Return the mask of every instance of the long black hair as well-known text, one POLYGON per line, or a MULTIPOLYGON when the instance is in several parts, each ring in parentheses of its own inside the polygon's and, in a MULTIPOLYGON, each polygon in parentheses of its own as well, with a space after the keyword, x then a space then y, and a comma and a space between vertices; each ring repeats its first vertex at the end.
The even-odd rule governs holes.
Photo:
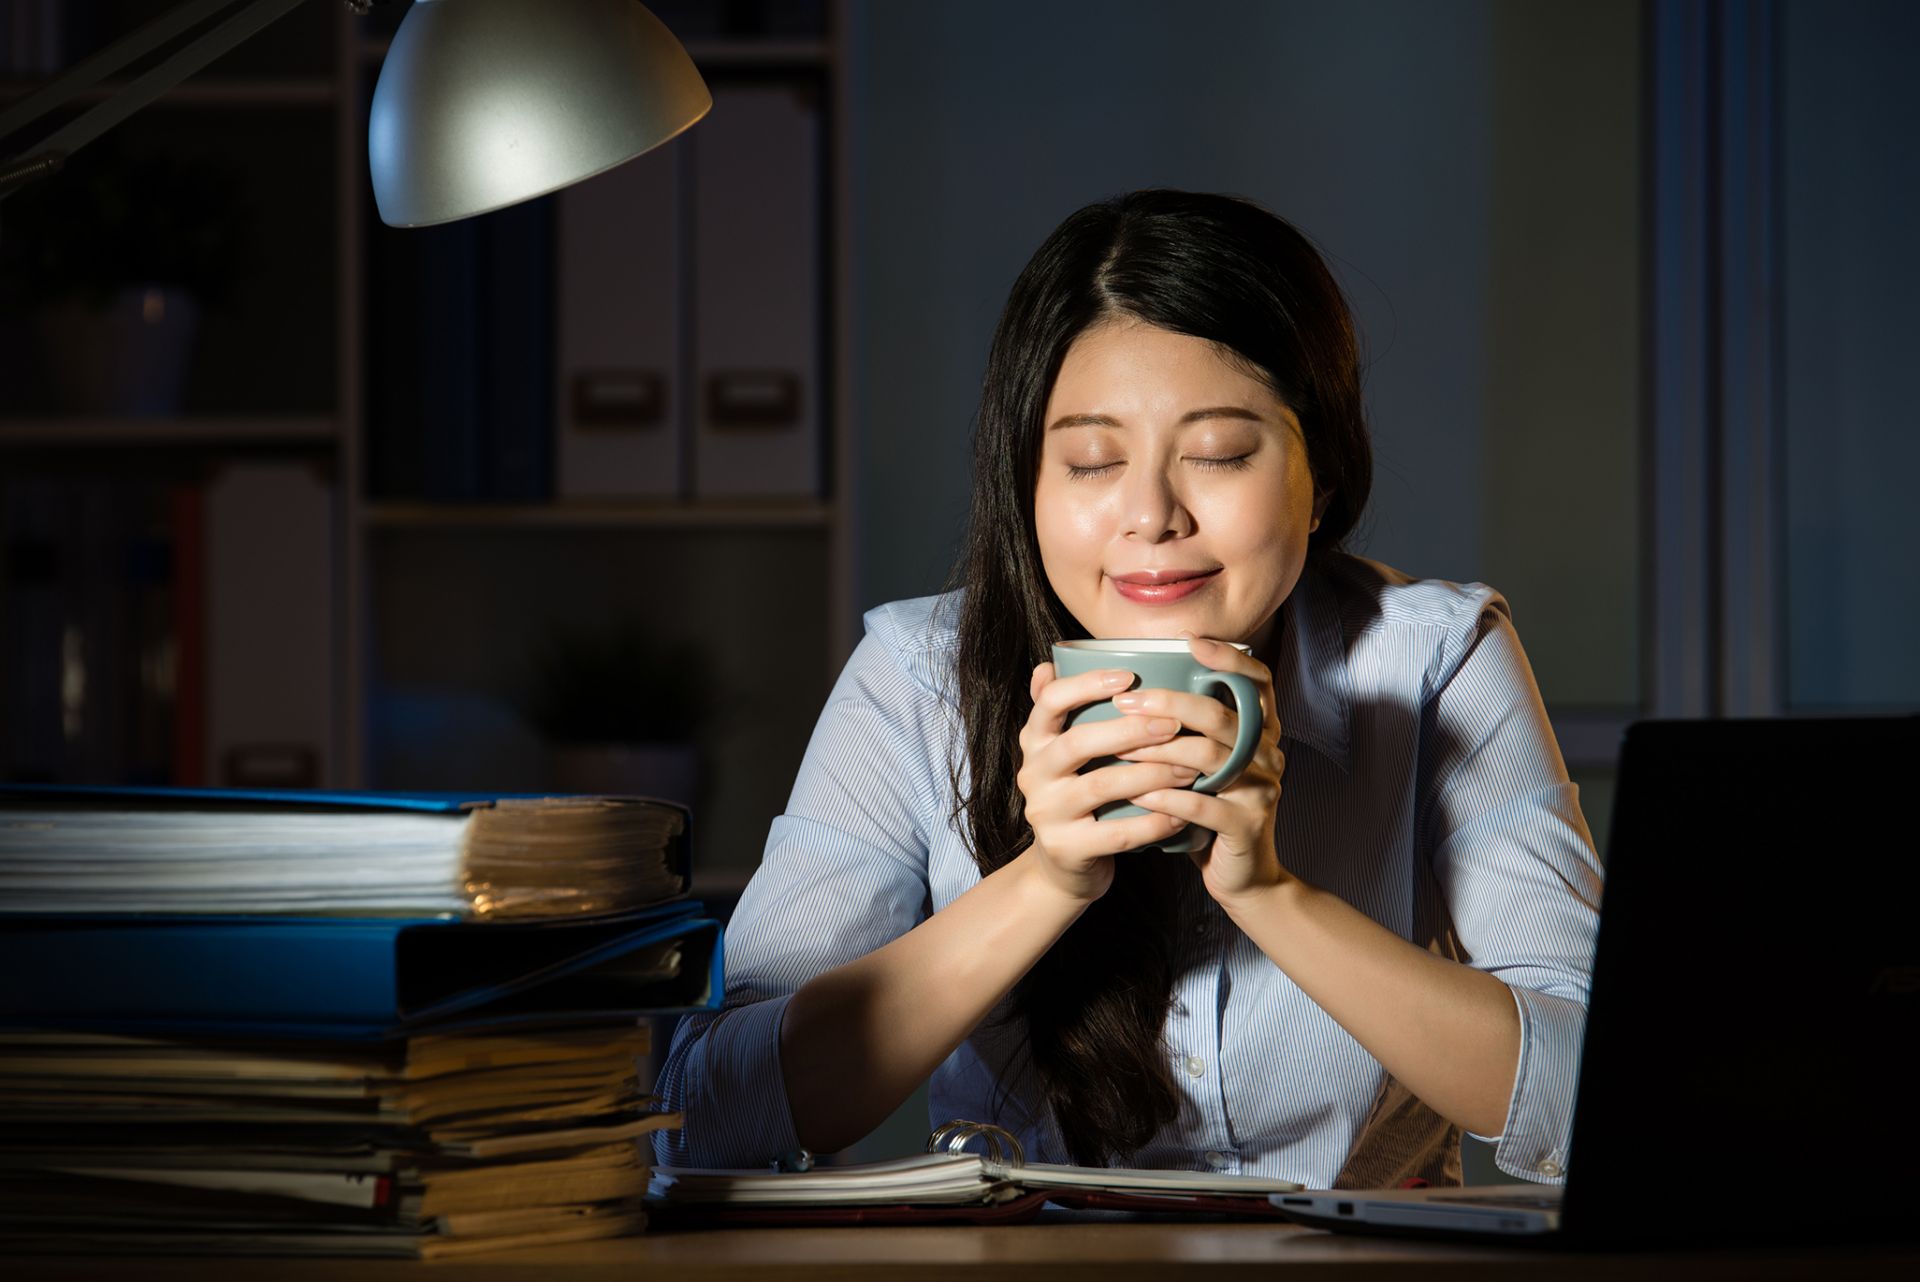
MULTIPOLYGON (((1371 482, 1371 452, 1363 413, 1356 337, 1345 297, 1316 250, 1295 227, 1247 200, 1216 194, 1146 189, 1089 205, 1067 218, 1044 242, 1017 278, 993 335, 976 423, 970 528, 954 577, 964 589, 955 677, 962 729, 952 769, 961 827, 983 876, 1011 861, 1033 841, 1017 784, 1019 731, 1030 713, 1029 676, 1058 640, 1086 635, 1050 588, 1038 553, 1033 504, 1045 407, 1068 347, 1089 326, 1124 317, 1213 342, 1227 356, 1264 379, 1299 419, 1317 495, 1329 496, 1308 556, 1337 549, 1363 512, 1371 482)), ((1179 1097, 1161 1034, 1172 998, 1178 877, 1190 876, 1186 860, 1121 858, 1112 884, 1019 983, 1013 996, 1041 1086, 1073 1161, 1094 1166, 1127 1159, 1176 1116, 1179 1097)))

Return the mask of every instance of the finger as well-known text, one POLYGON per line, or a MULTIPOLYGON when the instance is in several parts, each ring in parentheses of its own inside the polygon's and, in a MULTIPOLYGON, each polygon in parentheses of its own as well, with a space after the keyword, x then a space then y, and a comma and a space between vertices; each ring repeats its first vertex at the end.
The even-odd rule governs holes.
POLYGON ((1237 672, 1254 680, 1259 690, 1264 719, 1271 737, 1278 739, 1281 728, 1278 720, 1277 705, 1271 671, 1264 663, 1232 644, 1183 632, 1193 657, 1204 665, 1217 671, 1237 672))
POLYGON ((1052 734, 1036 730, 1031 722, 1020 733, 1022 761, 1015 783, 1029 800, 1061 778, 1072 778, 1092 762, 1172 738, 1180 733, 1180 725, 1170 718, 1123 718, 1084 722, 1064 732, 1052 734))
POLYGON ((1017 738, 1022 752, 1029 758, 1062 732, 1067 715, 1076 708, 1100 701, 1125 688, 1137 679, 1130 671, 1116 669, 1099 670, 1064 678, 1058 675, 1056 666, 1050 662, 1037 665, 1030 686, 1033 707, 1017 738))
POLYGON ((1062 798, 1067 814, 1073 817, 1090 814, 1099 807, 1112 802, 1128 800, 1137 795, 1161 789, 1184 789, 1193 783, 1199 772, 1183 766, 1155 763, 1133 763, 1103 767, 1063 781, 1062 798))
POLYGON ((1090 819, 1085 821, 1092 831, 1085 836, 1087 854, 1115 854, 1137 850, 1165 839, 1187 827, 1186 822, 1163 813, 1150 813, 1142 815, 1101 821, 1090 819))
POLYGON ((1044 687, 1055 679, 1055 672, 1054 665, 1049 662, 1043 662, 1035 667, 1030 682, 1030 702, 1037 702, 1040 692, 1044 687))
POLYGON ((1124 712, 1135 715, 1172 717, 1191 730, 1230 747, 1235 742, 1238 728, 1237 712, 1213 696, 1179 690, 1161 689, 1139 689, 1114 696, 1114 705, 1124 712))
POLYGON ((1060 731, 1068 714, 1077 708, 1103 701, 1131 686, 1137 679, 1133 673, 1119 669, 1102 669, 1067 677, 1056 677, 1037 691, 1033 715, 1029 724, 1056 734, 1060 731))
MULTIPOLYGON (((1231 752, 1213 741, 1196 735, 1182 735, 1170 740, 1114 755, 1121 762, 1158 762, 1185 765, 1210 775, 1223 768, 1231 752)), ((1276 743, 1270 742, 1259 746, 1245 770, 1225 792, 1268 784, 1276 787, 1284 777, 1287 762, 1286 755, 1276 743)))
POLYGON ((1179 734, 1181 725, 1173 718, 1153 718, 1128 716, 1110 720, 1082 722, 1056 736, 1033 755, 1035 766, 1048 773, 1058 775, 1071 774, 1092 761, 1168 740, 1179 734))
POLYGON ((1258 681, 1270 680, 1270 673, 1266 665, 1236 645, 1214 639, 1200 637, 1184 631, 1181 635, 1188 641, 1190 651, 1195 659, 1213 670, 1236 672, 1258 681))
POLYGON ((1206 774, 1213 773, 1226 763, 1231 750, 1211 738, 1198 735, 1181 735, 1174 738, 1115 754, 1118 760, 1125 762, 1156 762, 1186 766, 1206 774))
POLYGON ((1235 832, 1249 822, 1242 808, 1219 796, 1195 792, 1186 787, 1150 791, 1128 799, 1144 809, 1163 814, 1218 832, 1235 832))

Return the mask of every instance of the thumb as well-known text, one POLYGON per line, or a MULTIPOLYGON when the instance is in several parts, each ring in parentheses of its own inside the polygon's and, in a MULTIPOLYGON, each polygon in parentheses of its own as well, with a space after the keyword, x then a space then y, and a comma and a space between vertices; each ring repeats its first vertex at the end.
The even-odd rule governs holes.
POLYGON ((1054 665, 1049 662, 1036 665, 1030 684, 1029 693, 1030 701, 1037 701, 1041 690, 1055 678, 1054 665))

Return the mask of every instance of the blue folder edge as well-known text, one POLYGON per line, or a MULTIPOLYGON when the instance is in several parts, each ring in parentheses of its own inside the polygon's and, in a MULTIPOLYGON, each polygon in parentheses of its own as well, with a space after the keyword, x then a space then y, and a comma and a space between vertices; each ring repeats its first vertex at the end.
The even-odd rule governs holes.
POLYGON ((174 1037, 189 1036, 367 1041, 432 1032, 485 1031, 676 1015, 719 1009, 724 992, 724 932, 696 900, 680 899, 629 914, 535 922, 463 922, 437 918, 379 918, 131 915, 0 915, 0 972, 23 977, 0 994, 0 1027, 174 1037), (445 939, 460 931, 470 940, 594 931, 614 931, 608 940, 496 983, 475 985, 409 1011, 400 1006, 402 936, 423 930, 445 939), (524 992, 586 972, 642 948, 678 937, 704 954, 704 985, 691 1001, 641 1007, 489 1010, 524 992), (226 993, 214 990, 221 977, 209 957, 244 967, 249 957, 276 954, 281 970, 251 966, 238 984, 251 983, 269 996, 247 1013, 219 1010, 226 993), (131 997, 113 984, 134 966, 149 995, 131 997), (168 1012, 167 986, 198 989, 168 1012), (150 1009, 98 1009, 101 1001, 147 1002, 150 1009), (330 1010, 269 1013, 304 1003, 330 1010), (299 973, 298 986, 286 987, 289 970, 299 973))
MULTIPOLYGON (((450 814, 488 806, 500 800, 540 798, 573 794, 549 792, 411 792, 185 787, 153 785, 21 784, 0 782, 0 801, 16 801, 38 796, 100 802, 116 800, 197 801, 294 807, 304 806, 418 811, 450 814)), ((598 794, 613 800, 645 800, 686 812, 688 807, 678 802, 635 795, 598 794)))

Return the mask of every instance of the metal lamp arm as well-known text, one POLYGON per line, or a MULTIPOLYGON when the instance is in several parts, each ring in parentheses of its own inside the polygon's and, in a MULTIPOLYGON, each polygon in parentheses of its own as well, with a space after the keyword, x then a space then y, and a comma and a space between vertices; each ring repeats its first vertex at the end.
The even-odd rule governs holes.
MULTIPOLYGON (((246 0, 234 13, 46 138, 29 155, 0 159, 0 199, 34 179, 59 170, 66 158, 289 11, 305 0, 246 0)), ((191 0, 75 65, 38 91, 0 115, 0 141, 69 101, 73 96, 222 10, 232 8, 235 0, 191 0)))

